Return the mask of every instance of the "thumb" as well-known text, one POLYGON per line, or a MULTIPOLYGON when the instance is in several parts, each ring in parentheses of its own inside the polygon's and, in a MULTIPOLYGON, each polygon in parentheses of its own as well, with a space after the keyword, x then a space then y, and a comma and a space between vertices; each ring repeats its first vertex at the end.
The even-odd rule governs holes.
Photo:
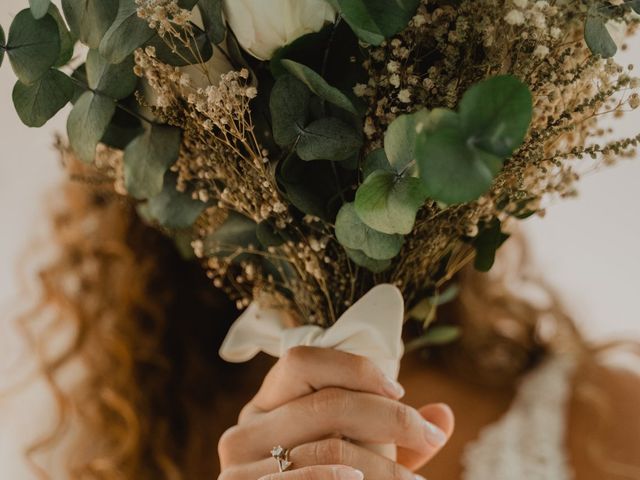
MULTIPOLYGON (((452 434, 454 429, 455 421, 454 415, 450 407, 445 404, 430 404, 417 409, 423 418, 445 433, 448 439, 452 434)), ((398 462, 403 465, 412 470, 417 470, 423 466, 433 458, 441 449, 435 448, 426 453, 420 453, 402 448, 398 448, 398 462)))

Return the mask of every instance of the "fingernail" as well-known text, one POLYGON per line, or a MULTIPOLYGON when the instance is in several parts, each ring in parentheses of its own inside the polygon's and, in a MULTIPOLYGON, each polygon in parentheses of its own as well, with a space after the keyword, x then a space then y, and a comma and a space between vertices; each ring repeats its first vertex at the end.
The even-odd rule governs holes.
POLYGON ((389 377, 385 376, 385 379, 383 384, 383 388, 386 394, 396 399, 402 398, 405 394, 405 389, 396 381, 389 377))
POLYGON ((424 421, 424 427, 425 437, 427 442, 436 447, 442 447, 447 441, 447 437, 445 433, 433 424, 427 421, 424 421))
POLYGON ((335 470, 337 477, 343 480, 364 480, 364 474, 359 470, 347 467, 336 467, 335 470))
POLYGON ((418 474, 415 474, 414 476, 415 480, 427 480, 426 478, 418 474))

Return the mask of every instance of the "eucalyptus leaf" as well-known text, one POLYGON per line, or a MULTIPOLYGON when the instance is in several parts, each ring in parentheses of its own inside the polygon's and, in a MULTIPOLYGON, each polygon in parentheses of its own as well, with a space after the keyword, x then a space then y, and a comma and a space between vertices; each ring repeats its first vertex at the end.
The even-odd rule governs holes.
POLYGON ((437 325, 428 329, 426 333, 422 336, 407 343, 405 348, 407 352, 412 352, 423 348, 447 345, 459 339, 463 333, 459 326, 451 325, 437 325))
POLYGON ((6 44, 5 46, 6 41, 5 32, 1 25, 0 28, 0 67, 1 67, 4 59, 6 44))
POLYGON ((105 34, 114 21, 118 12, 119 0, 62 0, 62 8, 71 32, 83 43, 89 47, 94 49, 98 48, 105 34))
POLYGON ((606 20, 596 9, 592 9, 588 14, 585 23, 584 32, 586 44, 594 55, 599 55, 604 58, 612 58, 617 52, 617 46, 606 26, 606 20))
POLYGON ((50 4, 50 0, 29 0, 30 9, 32 14, 35 19, 40 19, 46 15, 48 11, 50 4))
POLYGON ((267 221, 263 221, 258 224, 256 228, 256 236, 260 243, 264 248, 275 247, 281 246, 285 242, 284 233, 280 230, 274 227, 271 223, 267 221))
POLYGON ((113 99, 95 93, 88 90, 78 99, 67 120, 67 129, 70 145, 80 160, 86 163, 92 163, 94 160, 96 147, 105 133, 110 122, 115 112, 116 104, 113 99))
POLYGON ((640 14, 640 0, 631 0, 630 5, 633 10, 637 13, 640 14))
POLYGON ((362 221, 371 228, 387 234, 408 234, 413 230, 417 212, 424 203, 427 197, 420 179, 408 176, 400 176, 393 172, 378 170, 369 175, 358 189, 355 198, 355 210, 362 221))
POLYGON ((223 0, 200 0, 198 4, 203 20, 205 30, 213 44, 219 44, 224 41, 226 34, 226 24, 223 15, 223 0))
POLYGON ((365 268, 373 273, 380 273, 388 269, 391 265, 391 260, 378 260, 368 257, 365 253, 360 250, 347 248, 345 246, 345 251, 351 260, 357 265, 365 268))
POLYGON ((109 28, 105 33, 99 45, 99 52, 111 63, 117 64, 122 62, 137 48, 143 45, 150 40, 156 34, 155 30, 151 29, 146 20, 137 16, 137 6, 135 0, 120 0, 117 16, 109 28))
POLYGON ((93 49, 88 52, 86 63, 86 70, 88 85, 90 89, 101 93, 116 100, 125 98, 132 94, 136 87, 138 80, 133 71, 134 65, 134 60, 132 56, 127 57, 122 63, 116 64, 111 64, 100 54, 98 50, 93 49))
POLYGON ((59 55, 61 46, 57 23, 51 15, 46 15, 38 21, 34 18, 29 9, 25 9, 16 15, 10 27, 6 49, 14 71, 19 80, 25 84, 33 83, 48 71, 55 63, 59 55))
POLYGON ((259 243, 256 232, 257 224, 249 218, 236 212, 230 212, 225 222, 204 240, 204 250, 207 255, 229 255, 239 248, 257 247, 259 243))
POLYGON ((425 111, 421 111, 415 114, 408 114, 402 115, 397 118, 388 126, 384 139, 384 148, 389 164, 394 168, 397 173, 401 173, 415 161, 415 146, 417 134, 417 124, 425 121, 429 118, 429 114, 425 111))
POLYGON ((183 229, 191 227, 206 208, 207 204, 192 198, 191 194, 187 192, 181 192, 177 190, 177 176, 173 173, 169 173, 165 176, 162 192, 158 195, 150 199, 144 205, 145 215, 167 228, 174 229, 183 229))
POLYGON ((488 272, 494 264, 497 251, 510 236, 503 233, 501 222, 496 219, 488 225, 481 229, 480 233, 473 241, 476 250, 475 267, 478 271, 488 272))
POLYGON ((328 102, 354 115, 358 115, 358 112, 349 98, 342 92, 338 89, 328 84, 324 78, 316 72, 305 65, 286 59, 280 61, 284 68, 297 78, 306 84, 307 86, 314 94, 328 102))
POLYGON ((57 70, 51 69, 34 83, 26 85, 18 81, 13 90, 13 103, 20 118, 25 125, 31 127, 41 127, 71 100, 75 91, 74 84, 68 76, 57 70))
POLYGON ((386 39, 405 29, 416 12, 421 0, 333 0, 334 4, 338 6, 341 14, 362 41, 375 45, 379 45, 386 39))
POLYGON ((306 161, 321 160, 341 161, 351 157, 359 151, 362 145, 362 138, 359 132, 353 127, 339 119, 335 118, 322 118, 311 123, 302 129, 300 135, 297 145, 297 152, 301 159, 306 161))
POLYGON ((143 199, 154 197, 162 192, 164 177, 169 168, 178 159, 181 141, 181 130, 177 128, 163 125, 152 125, 146 127, 144 133, 132 141, 126 148, 124 152, 124 174, 126 191, 134 198, 143 199))
POLYGON ((275 142, 280 146, 285 147, 290 145, 297 139, 308 120, 309 114, 309 104, 311 96, 309 89, 300 81, 291 75, 284 75, 277 80, 272 90, 270 98, 270 108, 272 119, 273 134, 275 142))
POLYGON ((336 237, 342 246, 356 250, 360 250, 367 256, 376 260, 388 260, 398 255, 404 242, 404 238, 400 235, 389 235, 375 230, 366 225, 359 216, 353 203, 346 203, 340 210, 336 219, 335 229, 336 237))
POLYGON ((391 166, 384 150, 385 149, 380 148, 373 151, 366 156, 363 162, 362 169, 363 178, 365 179, 373 173, 377 171, 382 170, 395 173, 395 169, 391 166))
POLYGON ((467 137, 457 128, 442 128, 431 134, 418 136, 416 151, 420 175, 428 194, 433 199, 448 204, 457 204, 475 200, 488 191, 492 184, 494 176, 501 170, 503 159, 469 146, 467 137))
POLYGON ((485 151, 502 158, 507 158, 522 144, 529 128, 533 113, 533 106, 532 95, 528 87, 517 78, 509 75, 504 75, 491 78, 472 86, 464 95, 459 106, 459 113, 462 128, 473 145, 485 151))
MULTIPOLYGON (((130 113, 118 107, 106 131, 101 140, 101 143, 119 150, 124 150, 135 138, 144 133, 142 121, 130 113)), ((119 103, 123 104, 129 109, 134 111, 138 105, 134 95, 119 103)))
POLYGON ((333 221, 337 212, 341 205, 341 188, 339 179, 343 179, 347 186, 352 179, 344 172, 340 173, 335 163, 324 161, 305 162, 301 160, 293 153, 279 165, 276 175, 278 182, 291 204, 305 214, 313 215, 328 221, 333 221))
POLYGON ((68 29, 65 21, 57 7, 53 4, 51 4, 48 11, 50 15, 54 18, 58 26, 60 41, 60 52, 58 58, 54 64, 54 67, 60 67, 67 64, 73 56, 76 40, 68 29))

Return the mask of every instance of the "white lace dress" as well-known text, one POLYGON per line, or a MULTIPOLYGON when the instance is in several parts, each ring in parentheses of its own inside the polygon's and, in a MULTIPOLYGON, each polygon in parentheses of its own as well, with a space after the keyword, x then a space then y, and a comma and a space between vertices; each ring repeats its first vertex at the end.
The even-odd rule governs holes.
POLYGON ((566 449, 566 438, 568 403, 570 399, 572 379, 576 363, 569 357, 551 358, 531 373, 522 381, 511 408, 499 421, 483 430, 477 440, 467 448, 463 461, 465 471, 463 480, 511 480, 515 479, 538 480, 570 480, 574 478, 566 449))

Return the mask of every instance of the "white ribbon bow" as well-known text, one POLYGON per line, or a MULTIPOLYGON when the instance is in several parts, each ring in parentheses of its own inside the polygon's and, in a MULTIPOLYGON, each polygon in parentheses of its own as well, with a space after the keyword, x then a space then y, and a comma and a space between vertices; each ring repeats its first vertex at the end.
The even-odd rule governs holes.
MULTIPOLYGON (((242 315, 234 322, 220 349, 220 355, 224 360, 236 363, 248 361, 261 351, 275 357, 280 357, 289 349, 296 346, 309 346, 335 349, 349 353, 367 357, 391 378, 397 379, 404 348, 401 336, 404 317, 404 303, 401 292, 394 286, 389 284, 381 284, 372 289, 344 313, 333 326, 326 329, 309 325, 286 329, 284 313, 280 310, 263 308, 256 302, 252 303, 242 315)), ((376 446, 375 450, 395 460, 395 446, 376 446)))

